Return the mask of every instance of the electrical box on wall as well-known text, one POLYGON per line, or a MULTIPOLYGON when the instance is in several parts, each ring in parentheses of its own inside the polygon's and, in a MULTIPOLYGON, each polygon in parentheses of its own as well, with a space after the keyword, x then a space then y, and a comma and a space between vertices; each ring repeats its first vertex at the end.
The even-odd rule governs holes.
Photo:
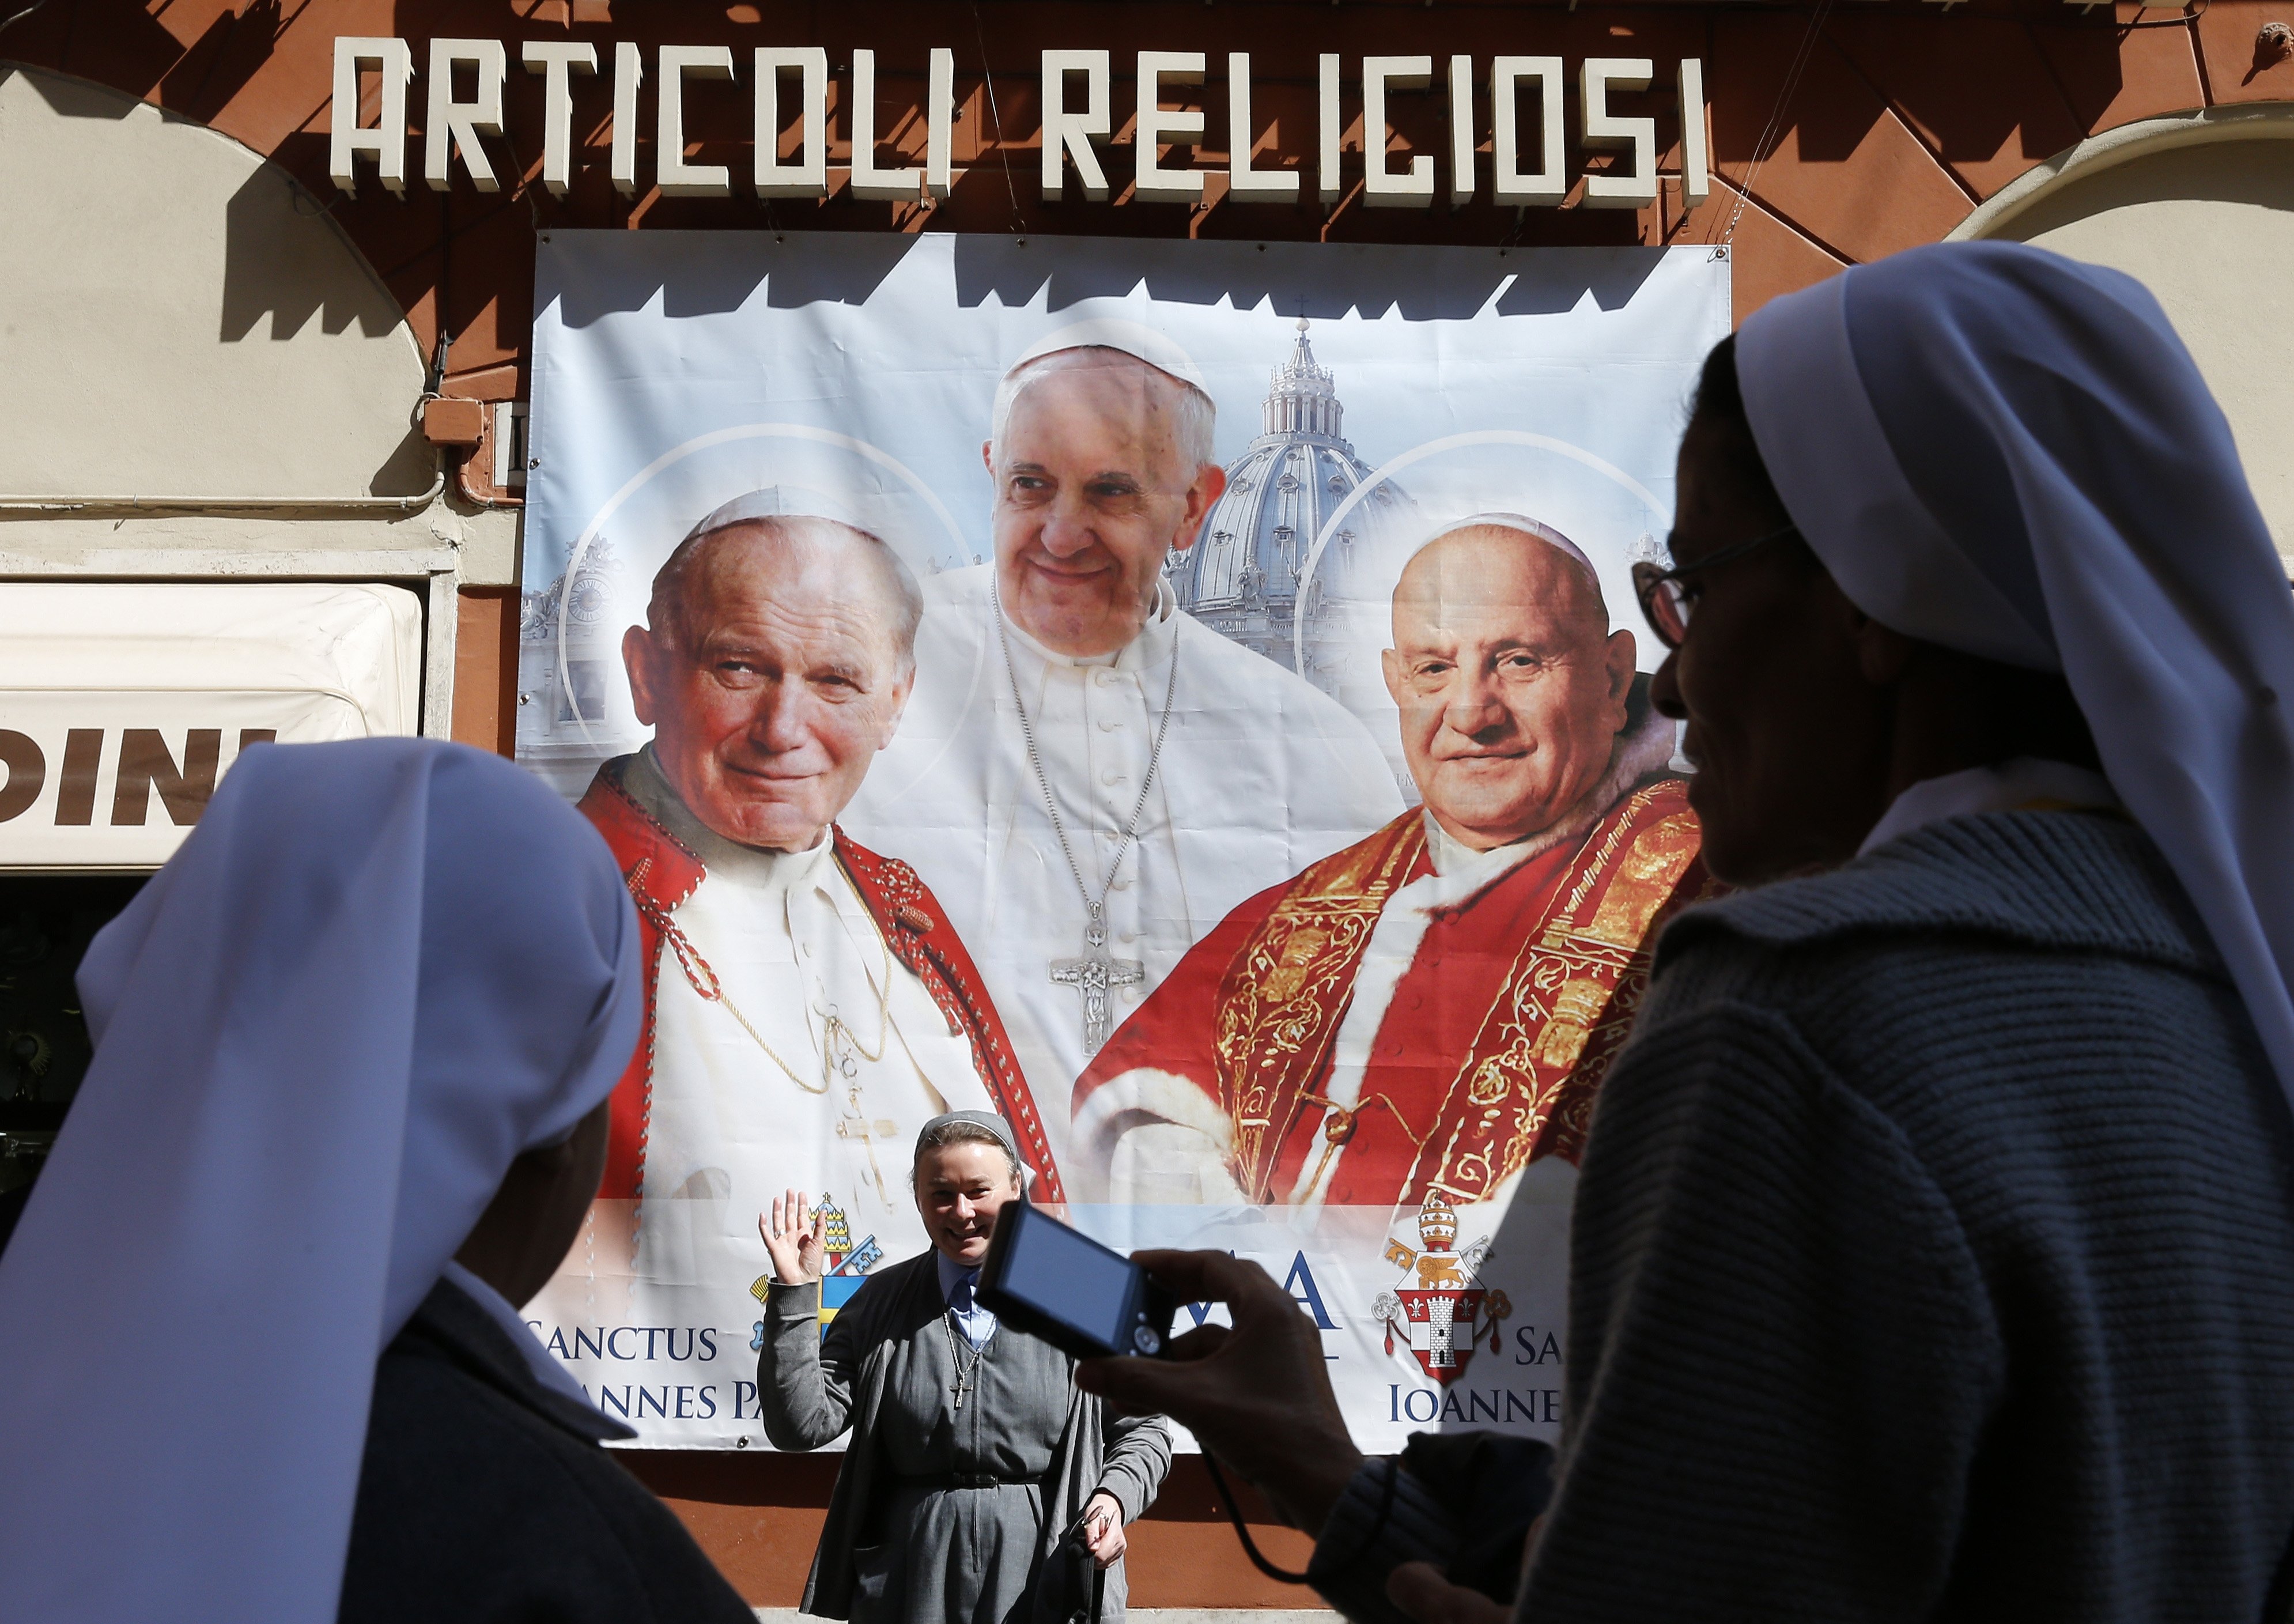
POLYGON ((484 437, 485 426, 485 404, 480 401, 454 398, 430 398, 423 404, 422 426, 425 437, 432 445, 468 448, 476 446, 484 437))

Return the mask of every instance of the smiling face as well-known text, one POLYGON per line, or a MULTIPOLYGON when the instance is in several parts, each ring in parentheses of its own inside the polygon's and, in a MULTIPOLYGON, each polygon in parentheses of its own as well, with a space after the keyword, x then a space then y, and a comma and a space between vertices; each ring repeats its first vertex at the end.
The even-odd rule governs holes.
POLYGON ((977 1267, 985 1260, 998 1214, 1007 1204, 1020 1197, 1020 1180, 1001 1145, 965 1141, 926 1150, 915 1167, 915 1189, 919 1210, 934 1248, 952 1261, 966 1269, 977 1267))
POLYGON ((671 788, 705 827, 725 838, 752 846, 800 850, 812 845, 859 788, 874 755, 891 741, 914 675, 891 631, 899 615, 871 542, 824 520, 778 520, 712 532, 685 573, 676 610, 654 628, 630 627, 622 642, 638 718, 655 727, 654 753, 671 788))
POLYGON ((996 494, 992 518, 998 593, 1005 611, 1037 641, 1059 652, 1078 656, 1114 652, 1137 636, 1154 601, 1159 575, 1168 551, 1187 547, 1224 484, 1224 472, 1213 462, 1192 465, 1183 453, 1182 383, 1135 358, 1099 349, 1057 353, 1035 364, 1012 402, 998 437, 982 448, 996 494))
POLYGON ((1611 760, 1634 669, 1634 639, 1627 631, 1611 634, 1598 592, 1576 562, 1554 546, 1517 530, 1488 525, 1454 532, 1422 548, 1404 569, 1394 602, 1394 646, 1382 656, 1387 688, 1400 708, 1404 757, 1428 810, 1447 832, 1473 849, 1486 850, 1532 836, 1553 825, 1595 787, 1611 760))

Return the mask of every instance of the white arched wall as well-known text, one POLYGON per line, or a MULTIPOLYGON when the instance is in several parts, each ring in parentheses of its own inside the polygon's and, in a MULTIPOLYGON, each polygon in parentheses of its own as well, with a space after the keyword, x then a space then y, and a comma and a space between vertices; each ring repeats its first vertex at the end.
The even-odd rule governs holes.
POLYGON ((2021 176, 1971 215, 1952 236, 2021 241, 2126 272, 2143 282, 2160 301, 2228 416, 2253 487, 2282 555, 2294 555, 2294 376, 2278 325, 2294 306, 2294 105, 2273 102, 2142 121, 2095 136, 2021 176))
POLYGON ((0 258, 0 493, 10 494, 160 494, 215 499, 372 497, 420 494, 433 482, 434 461, 413 420, 426 377, 422 356, 396 303, 321 207, 274 165, 232 140, 109 88, 38 70, 0 65, 0 199, 6 200, 0 258))
POLYGON ((427 376, 424 355, 397 303, 325 208, 283 169, 234 140, 116 91, 65 76, 0 61, 0 580, 245 580, 263 577, 400 583, 424 597, 422 730, 443 735, 451 724, 460 588, 517 583, 517 514, 456 505, 417 420, 427 376))

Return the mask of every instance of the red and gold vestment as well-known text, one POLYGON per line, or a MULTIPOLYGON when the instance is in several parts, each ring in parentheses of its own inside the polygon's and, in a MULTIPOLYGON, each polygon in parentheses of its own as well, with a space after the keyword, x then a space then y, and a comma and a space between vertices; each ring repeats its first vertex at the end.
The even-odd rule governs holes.
MULTIPOLYGON (((951 1027, 968 1038, 975 1069, 1017 1137, 1023 1160, 1037 1173, 1032 1196, 1042 1203, 1066 1199, 1039 1114, 996 1010, 969 954, 940 904, 907 863, 870 851, 834 830, 835 860, 866 907, 892 959, 918 977, 951 1027)), ((608 1160, 600 1195, 608 1199, 635 1199, 640 1190, 653 1088, 656 997, 664 955, 674 957, 699 988, 714 975, 694 956, 671 916, 699 886, 706 872, 701 859, 626 792, 622 780, 629 756, 605 763, 579 804, 613 849, 639 916, 647 1019, 641 1041, 612 1098, 608 1160)))
POLYGON ((1434 874, 1422 815, 1414 812, 1243 903, 1197 946, 1117 1034, 1077 1084, 1071 1179, 1104 1182, 1123 1134, 1157 1122, 1197 1128, 1223 1158, 1232 1191, 1249 1202, 1417 1205, 1432 1188, 1461 1204, 1484 1199, 1534 1159, 1578 1158, 1599 1082, 1624 1040, 1646 988, 1653 934, 1673 911, 1712 890, 1698 856, 1699 833, 1682 778, 1662 772, 1643 779, 1616 800, 1582 837, 1534 852, 1476 892, 1427 908, 1408 966, 1379 981, 1390 995, 1352 1030, 1375 1030, 1366 1055, 1343 1063, 1336 1049, 1383 913, 1428 892, 1403 890, 1434 874))

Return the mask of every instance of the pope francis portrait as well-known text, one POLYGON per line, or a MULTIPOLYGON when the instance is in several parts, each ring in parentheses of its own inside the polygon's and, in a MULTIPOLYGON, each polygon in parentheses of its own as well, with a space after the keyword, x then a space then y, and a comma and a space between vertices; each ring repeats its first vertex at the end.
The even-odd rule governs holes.
POLYGON ((769 490, 727 504, 696 524, 655 575, 645 624, 629 628, 622 647, 637 714, 655 734, 639 752, 605 763, 580 805, 614 849, 642 924, 648 1015, 646 1036, 614 1095, 604 1197, 639 1200, 639 1245, 647 1273, 668 1280, 714 1277, 717 1269, 663 1248, 716 1249, 722 1227, 799 1179, 819 1187, 891 1257, 918 1251, 925 1242, 907 1181, 907 1143, 923 1122, 951 1110, 989 1110, 1013 1122, 1042 1199, 1060 1199, 1058 1172, 996 1010, 954 926, 911 868, 844 836, 835 820, 897 726, 915 681, 913 640, 921 606, 915 581, 882 539, 838 520, 787 512, 769 490))
POLYGON ((1455 1205, 1504 1197, 1527 1164, 1550 1155, 1574 1163, 1598 1087, 1647 983, 1647 942, 1669 912, 1706 889, 1684 779, 1669 770, 1673 727, 1649 707, 1631 631, 1613 631, 1593 567, 1558 531, 1518 515, 1481 515, 1439 533, 1413 555, 1399 579, 1383 667, 1423 808, 1249 899, 1197 945, 1080 1078, 1070 1125, 1070 1182, 1079 1200, 1415 1207, 1434 1192, 1455 1205))
MULTIPOLYGON (((1172 551, 1189 547, 1225 479, 1213 454, 1214 408, 1192 361, 1146 326, 1107 319, 1062 331, 1020 358, 1000 383, 982 455, 993 483, 993 562, 935 576, 917 642, 915 697, 895 741, 854 802, 846 827, 914 862, 975 951, 1038 1102, 1063 1102, 1093 1054, 1205 931, 1274 874, 1288 873, 1361 838, 1401 810, 1401 797, 1376 743, 1353 714, 1282 666, 1214 632, 1175 607, 1162 568, 1172 551)), ((1046 1110, 1053 1151, 1063 1149, 1064 1112, 1046 1110)))

